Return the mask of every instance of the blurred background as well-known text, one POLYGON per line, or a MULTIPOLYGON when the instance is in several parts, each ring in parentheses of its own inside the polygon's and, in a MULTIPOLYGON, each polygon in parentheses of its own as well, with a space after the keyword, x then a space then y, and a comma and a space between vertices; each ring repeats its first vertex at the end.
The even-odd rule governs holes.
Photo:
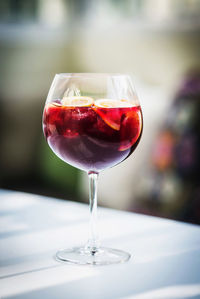
POLYGON ((142 139, 134 154, 122 164, 102 173, 99 179, 99 205, 200 224, 200 72, 200 0, 0 0, 0 7, 0 174, 0 188, 18 190, 78 201, 87 202, 87 175, 59 160, 50 150, 43 137, 41 119, 45 100, 55 73, 66 72, 107 72, 130 73, 139 96, 144 116, 144 130, 142 139))

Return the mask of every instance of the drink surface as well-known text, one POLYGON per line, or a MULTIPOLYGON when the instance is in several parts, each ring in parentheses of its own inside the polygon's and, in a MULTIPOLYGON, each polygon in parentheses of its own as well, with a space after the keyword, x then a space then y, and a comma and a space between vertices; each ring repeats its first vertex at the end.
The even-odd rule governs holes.
POLYGON ((57 156, 73 166, 86 171, 93 171, 97 172, 113 166, 125 160, 135 149, 140 139, 142 131, 142 114, 140 106, 135 106, 120 102, 118 107, 116 101, 106 100, 97 100, 97 102, 87 101, 83 104, 78 102, 74 105, 70 99, 65 102, 57 99, 55 102, 47 103, 44 110, 43 119, 43 126, 44 134, 50 147, 57 156))

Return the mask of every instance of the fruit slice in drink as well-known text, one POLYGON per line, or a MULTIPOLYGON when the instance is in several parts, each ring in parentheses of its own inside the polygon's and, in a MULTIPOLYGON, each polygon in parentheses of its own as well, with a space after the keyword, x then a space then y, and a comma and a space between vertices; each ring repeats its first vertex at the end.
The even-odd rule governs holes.
POLYGON ((141 112, 140 107, 133 107, 136 109, 129 111, 123 115, 121 122, 120 137, 120 144, 119 151, 124 151, 128 149, 136 143, 139 138, 141 134, 142 128, 142 116, 141 112))
POLYGON ((69 107, 90 107, 94 102, 94 100, 90 97, 76 96, 72 96, 74 97, 64 97, 62 100, 62 105, 69 107))
POLYGON ((120 129, 120 123, 122 114, 122 110, 120 109, 115 109, 118 108, 132 107, 133 106, 131 103, 126 100, 122 100, 104 99, 100 99, 95 101, 95 107, 93 108, 99 116, 103 119, 105 123, 111 127, 113 129, 119 131, 120 129))

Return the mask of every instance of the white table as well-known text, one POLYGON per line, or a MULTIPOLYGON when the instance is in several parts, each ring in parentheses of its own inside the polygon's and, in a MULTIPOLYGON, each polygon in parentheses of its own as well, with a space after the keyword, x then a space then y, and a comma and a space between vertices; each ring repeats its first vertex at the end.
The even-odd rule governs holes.
POLYGON ((80 266, 61 263, 54 259, 55 251, 60 248, 76 246, 85 243, 88 233, 88 209, 87 205, 23 193, 0 190, 0 298, 18 298, 23 299, 42 298, 88 298, 94 299, 119 298, 151 299, 160 298, 200 298, 200 227, 168 220, 108 209, 99 208, 99 227, 103 245, 128 251, 133 255, 128 263, 105 266, 80 266))

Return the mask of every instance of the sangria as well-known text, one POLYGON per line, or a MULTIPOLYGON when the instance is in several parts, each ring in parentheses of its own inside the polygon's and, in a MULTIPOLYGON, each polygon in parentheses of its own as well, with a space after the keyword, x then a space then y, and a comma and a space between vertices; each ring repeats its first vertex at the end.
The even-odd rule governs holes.
POLYGON ((82 97, 70 97, 50 103, 47 103, 44 110, 44 116, 43 123, 45 136, 49 145, 56 155, 66 162, 82 170, 89 171, 99 172, 104 169, 109 168, 121 162, 129 156, 135 149, 139 141, 142 130, 142 115, 140 106, 134 106, 130 102, 123 100, 118 101, 107 99, 102 99, 94 101, 92 98, 82 97))
POLYGON ((90 215, 91 213, 89 238, 87 244, 82 246, 58 251, 56 256, 60 260, 73 263, 98 265, 118 263, 127 261, 130 257, 130 254, 121 250, 101 247, 98 236, 96 214, 97 216, 97 183, 98 175, 101 171, 114 166, 121 162, 130 156, 138 145, 141 137, 143 125, 142 111, 136 94, 133 88, 130 77, 126 75, 114 74, 102 74, 83 73, 79 74, 59 74, 55 76, 45 104, 43 116, 43 129, 45 137, 51 149, 59 158, 77 168, 87 172, 89 179, 89 187, 90 215))

